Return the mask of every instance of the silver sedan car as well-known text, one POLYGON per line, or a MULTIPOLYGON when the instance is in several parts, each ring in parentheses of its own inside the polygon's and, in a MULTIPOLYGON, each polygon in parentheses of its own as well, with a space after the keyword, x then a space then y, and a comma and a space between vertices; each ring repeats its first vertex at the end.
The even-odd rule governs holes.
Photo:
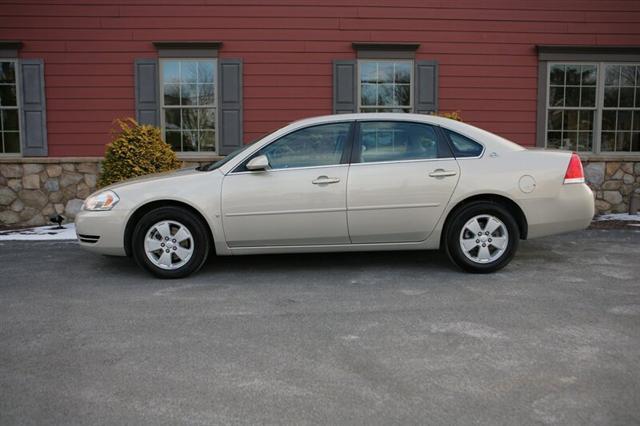
POLYGON ((211 254, 228 255, 271 253, 443 249, 454 263, 466 271, 482 273, 495 271, 507 265, 515 254, 520 240, 587 228, 594 214, 593 196, 585 181, 579 156, 570 152, 529 150, 493 134, 467 124, 435 116, 385 113, 326 116, 302 120, 291 124, 207 166, 138 178, 106 187, 88 197, 75 222, 80 246, 102 254, 132 256, 138 264, 160 278, 180 278, 199 270, 211 254))

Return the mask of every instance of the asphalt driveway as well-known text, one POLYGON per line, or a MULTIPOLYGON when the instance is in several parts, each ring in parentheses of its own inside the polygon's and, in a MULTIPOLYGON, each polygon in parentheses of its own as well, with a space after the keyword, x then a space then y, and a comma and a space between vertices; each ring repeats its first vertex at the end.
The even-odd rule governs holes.
POLYGON ((264 256, 213 259, 198 275, 179 281, 157 281, 141 271, 128 259, 103 257, 84 252, 73 242, 0 242, 0 424, 454 424, 640 424, 640 231, 592 230, 568 235, 524 242, 516 259, 503 272, 482 276, 464 274, 453 269, 441 254, 425 252, 264 256))

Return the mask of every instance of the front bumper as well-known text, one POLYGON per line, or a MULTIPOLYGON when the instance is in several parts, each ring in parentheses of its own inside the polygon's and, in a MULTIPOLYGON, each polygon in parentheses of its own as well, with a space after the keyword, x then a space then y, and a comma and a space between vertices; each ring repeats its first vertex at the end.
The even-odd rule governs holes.
POLYGON ((124 232, 128 216, 125 210, 117 210, 117 206, 116 209, 109 211, 89 211, 83 210, 77 214, 75 219, 76 231, 80 245, 87 250, 103 254, 121 256, 126 256, 124 244, 124 232))

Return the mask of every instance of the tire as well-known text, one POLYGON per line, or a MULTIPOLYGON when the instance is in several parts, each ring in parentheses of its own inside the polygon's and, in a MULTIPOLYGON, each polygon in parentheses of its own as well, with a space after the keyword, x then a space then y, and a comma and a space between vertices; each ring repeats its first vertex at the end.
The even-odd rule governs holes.
POLYGON ((203 221, 193 213, 186 209, 174 206, 168 206, 155 209, 147 213, 139 220, 134 229, 132 239, 132 253, 136 263, 157 277, 167 279, 183 278, 198 271, 208 258, 210 247, 209 233, 203 221))
POLYGON ((516 253, 520 237, 519 228, 511 213, 501 205, 493 202, 479 201, 470 204, 457 211, 446 227, 445 232, 445 250, 451 261, 463 270, 474 273, 488 273, 496 271, 506 266, 512 259, 516 253))

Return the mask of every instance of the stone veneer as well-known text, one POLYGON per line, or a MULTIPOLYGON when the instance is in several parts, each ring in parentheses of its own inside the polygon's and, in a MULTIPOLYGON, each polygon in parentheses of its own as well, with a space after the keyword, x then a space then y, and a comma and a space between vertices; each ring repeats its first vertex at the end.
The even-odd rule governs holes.
MULTIPOLYGON (((81 208, 84 199, 96 190, 96 183, 100 169, 101 157, 53 158, 0 158, 0 228, 5 227, 37 226, 49 223, 49 218, 56 213, 66 217, 68 221, 72 221, 81 208)), ((185 160, 183 167, 194 166, 201 163, 185 160)))
POLYGON ((640 194, 640 159, 637 161, 624 161, 613 159, 605 159, 595 157, 591 158, 583 158, 583 164, 586 180, 594 193, 596 210, 598 214, 611 213, 621 213, 628 212, 630 199, 633 193, 640 194))
MULTIPOLYGON (((78 158, 0 158, 0 227, 34 226, 47 224, 49 217, 55 214, 62 214, 71 222, 80 209, 85 198, 96 189, 96 181, 99 173, 101 158, 90 157, 78 158)), ((582 159, 588 184, 594 191, 596 210, 598 214, 628 211, 630 197, 633 192, 640 194, 640 161, 621 161, 620 160, 594 157, 582 159)), ((196 166, 201 162, 185 161, 183 167, 196 166)))

